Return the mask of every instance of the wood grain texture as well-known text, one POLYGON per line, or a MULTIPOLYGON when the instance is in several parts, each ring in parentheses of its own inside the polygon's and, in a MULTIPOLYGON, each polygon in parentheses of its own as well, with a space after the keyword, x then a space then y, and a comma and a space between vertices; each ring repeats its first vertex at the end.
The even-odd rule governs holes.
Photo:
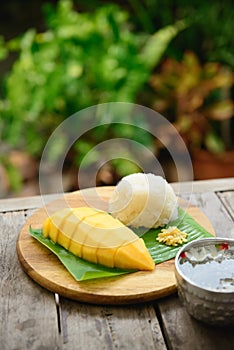
POLYGON ((23 271, 20 265, 15 251, 16 247, 16 240, 20 229, 27 218, 24 211, 19 211, 15 213, 10 213, 0 214, 0 320, 0 346, 1 350, 18 349, 42 349, 57 348, 60 341, 58 334, 57 319, 53 293, 49 293, 39 286, 35 289, 35 284, 23 271))
MULTIPOLYGON (((197 207, 200 208, 210 221, 215 229, 216 235, 218 237, 234 238, 233 219, 230 214, 231 206, 229 201, 229 207, 227 201, 225 207, 224 203, 219 198, 221 194, 216 194, 212 192, 206 192, 202 193, 199 193, 191 195, 193 196, 187 195, 182 196, 187 200, 190 198, 191 203, 197 207)), ((232 198, 233 192, 228 197, 232 198)), ((232 192, 227 192, 230 193, 232 192)))
POLYGON ((220 199, 230 216, 231 216, 232 220, 234 220, 234 191, 226 191, 218 193, 218 195, 220 199))
MULTIPOLYGON (((199 193, 219 191, 230 191, 234 189, 234 178, 228 178, 226 179, 221 179, 203 180, 192 182, 194 181, 179 182, 171 183, 171 187, 172 186, 176 194, 181 195, 188 193, 199 193)), ((0 199, 0 212, 13 211, 38 208, 44 206, 44 204, 54 200, 61 196, 63 194, 46 194, 48 195, 14 198, 4 199, 0 199)))
MULTIPOLYGON (((106 278, 87 281, 77 282, 73 278, 58 260, 56 256, 30 236, 29 231, 29 226, 36 228, 41 227, 43 221, 48 215, 62 207, 66 206, 77 207, 84 205, 92 205, 97 208, 107 210, 107 206, 108 200, 113 190, 113 187, 100 187, 95 189, 90 189, 84 192, 80 191, 66 195, 61 199, 49 204, 46 208, 42 208, 36 212, 27 220, 20 233, 17 244, 17 250, 20 261, 27 274, 33 278, 38 283, 44 287, 63 296, 80 301, 98 304, 128 304, 138 302, 144 302, 170 294, 176 291, 176 285, 174 273, 174 259, 157 265, 153 272, 149 271, 139 271, 134 273, 113 278, 106 278)), ((188 210, 193 217, 203 226, 209 231, 213 232, 212 225, 197 207, 190 207, 188 210)))
POLYGON ((234 350, 234 338, 233 327, 217 328, 219 327, 212 327, 196 320, 188 314, 176 295, 172 295, 159 301, 159 307, 162 317, 162 322, 164 330, 164 333, 167 345, 170 350, 199 350, 203 349, 210 350, 218 350, 222 349, 229 350, 234 350))
POLYGON ((75 349, 87 349, 94 350, 99 349, 110 350, 114 349, 155 350, 166 350, 165 342, 162 335, 160 326, 156 315, 153 306, 142 304, 135 306, 124 306, 120 307, 116 306, 101 306, 82 304, 61 298, 61 303, 63 331, 62 331, 64 342, 64 349, 71 350, 71 345, 76 343, 77 338, 79 337, 79 341, 75 349), (79 329, 79 335, 76 333, 79 329))
POLYGON ((216 179, 214 179, 205 180, 181 182, 176 182, 171 184, 176 194, 181 195, 186 193, 190 193, 197 194, 195 193, 213 192, 222 191, 233 190, 234 188, 234 177, 230 178, 216 179))
POLYGON ((62 194, 47 194, 49 195, 38 196, 26 197, 10 198, 4 199, 0 199, 0 212, 3 212, 12 211, 33 209, 42 207, 45 203, 48 203, 62 196, 60 195, 62 194))

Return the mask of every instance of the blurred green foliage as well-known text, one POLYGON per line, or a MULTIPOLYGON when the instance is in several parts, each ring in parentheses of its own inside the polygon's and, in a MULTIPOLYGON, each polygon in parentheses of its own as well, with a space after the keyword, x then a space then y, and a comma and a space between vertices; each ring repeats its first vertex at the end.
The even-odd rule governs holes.
MULTIPOLYGON (((167 49, 166 55, 172 56, 177 59, 182 58, 183 54, 186 50, 194 51, 203 62, 211 61, 217 61, 221 63, 226 64, 234 69, 234 54, 233 50, 234 44, 233 27, 234 9, 232 0, 226 0, 222 1, 218 0, 193 0, 189 1, 185 0, 127 0, 122 4, 129 12, 131 20, 135 24, 137 31, 143 31, 147 33, 152 33, 162 27, 184 18, 191 24, 187 30, 183 32, 180 36, 176 37, 167 49)), ((99 6, 108 1, 100 0, 76 0, 76 2, 82 9, 86 9, 90 11, 95 7, 99 6)), ((119 0, 113 1, 119 4, 119 0)))
POLYGON ((21 173, 18 170, 11 162, 8 158, 3 155, 0 154, 0 163, 5 169, 8 176, 8 180, 10 184, 11 188, 13 192, 17 192, 21 189, 22 181, 21 173))
MULTIPOLYGON (((60 0, 55 8, 50 5, 45 6, 47 29, 39 34, 35 29, 30 29, 21 36, 4 43, 2 38, 0 42, 0 57, 6 58, 7 52, 15 52, 19 55, 12 68, 3 81, 0 105, 1 122, 0 127, 1 140, 12 146, 25 150, 36 157, 40 157, 42 151, 51 132, 66 118, 78 111, 98 103, 119 101, 124 102, 135 102, 153 70, 159 62, 170 41, 185 27, 185 23, 181 21, 163 28, 152 34, 134 32, 127 12, 114 5, 103 6, 91 13, 79 13, 74 8, 71 0, 60 0)), ((110 137, 110 130, 97 128, 94 133, 74 147, 76 153, 75 162, 78 166, 80 160, 95 143, 110 137)), ((130 132, 126 126, 120 129, 116 126, 112 130, 112 137, 123 137, 130 132)), ((132 129, 130 137, 149 145, 149 138, 144 135, 139 135, 132 129)))
MULTIPOLYGON (((60 123, 74 113, 85 108, 99 103, 120 101, 141 103, 155 108, 175 124, 189 145, 207 148, 214 152, 221 152, 231 142, 222 131, 222 125, 229 123, 229 134, 233 110, 233 100, 225 94, 230 94, 232 82, 228 77, 226 66, 233 70, 234 64, 234 37, 232 32, 234 12, 231 0, 220 1, 150 0, 128 0, 118 5, 119 1, 89 0, 59 0, 56 7, 47 4, 44 8, 46 29, 42 32, 32 29, 7 42, 0 36, 0 60, 6 60, 12 52, 16 58, 11 70, 1 78, 0 101, 0 138, 5 147, 21 149, 39 159, 49 136, 60 123), (163 56, 172 58, 166 69, 164 63, 160 66, 163 56), (197 55, 191 56, 183 55, 188 49, 197 55), (210 76, 210 67, 214 68, 210 76)), ((125 137, 134 140, 152 148, 155 144, 150 134, 130 126, 117 125, 98 127, 85 134, 74 146, 71 153, 73 165, 78 167, 84 156, 98 143, 110 138, 125 137)), ((131 163, 120 159, 113 161, 113 167, 122 177, 138 169, 131 163)), ((7 170, 14 188, 19 188, 20 176, 15 175, 15 169, 9 162, 6 155, 2 154, 0 162, 7 170)), ((58 157, 63 151, 64 144, 62 138, 52 151, 54 157, 58 157)), ((137 125, 141 126, 141 120, 136 120, 137 125)))
MULTIPOLYGON (((166 51, 166 56, 170 56, 178 59, 182 58, 184 52, 188 50, 195 52, 202 62, 216 61, 234 68, 234 53, 233 49, 234 45, 233 27, 234 9, 232 0, 206 0, 193 0, 189 1, 185 0, 127 0, 124 5, 127 7, 138 30, 142 30, 147 33, 152 33, 158 29, 169 24, 185 18, 190 24, 187 30, 175 38, 166 51)), ((104 1, 92 0, 89 3, 89 9, 91 5, 96 6, 104 1)), ((84 8, 88 2, 77 0, 77 3, 82 3, 84 8)))
POLYGON ((154 98, 154 108, 170 120, 176 127, 182 136, 190 150, 205 148, 209 151, 215 154, 219 154, 226 150, 230 147, 231 132, 231 128, 227 129, 225 136, 222 132, 222 126, 230 122, 233 117, 234 112, 234 108, 231 91, 234 81, 234 73, 230 69, 216 62, 201 63, 196 55, 192 52, 186 52, 180 62, 170 58, 164 61, 159 71, 151 76, 151 85, 155 91, 154 98))

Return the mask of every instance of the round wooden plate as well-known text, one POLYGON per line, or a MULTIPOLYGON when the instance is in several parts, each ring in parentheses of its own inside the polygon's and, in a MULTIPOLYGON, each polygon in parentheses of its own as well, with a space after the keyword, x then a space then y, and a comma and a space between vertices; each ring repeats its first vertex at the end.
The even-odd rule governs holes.
MULTIPOLYGON (((101 209, 107 210, 109 198, 114 187, 98 187, 66 194, 60 199, 52 202, 35 212, 27 221, 20 232, 17 243, 17 251, 19 260, 27 274, 40 285, 53 292, 72 299, 97 304, 127 304, 139 302, 145 302, 168 295, 176 291, 176 285, 174 273, 174 259, 167 261, 156 266, 154 272, 141 271, 121 276, 78 282, 73 278, 54 254, 30 236, 29 231, 30 224, 34 228, 41 228, 44 219, 52 212, 66 206, 76 207, 88 205, 101 209)), ((215 234, 212 226, 208 218, 196 207, 190 206, 185 202, 179 204, 188 207, 187 209, 191 216, 211 233, 215 234)))

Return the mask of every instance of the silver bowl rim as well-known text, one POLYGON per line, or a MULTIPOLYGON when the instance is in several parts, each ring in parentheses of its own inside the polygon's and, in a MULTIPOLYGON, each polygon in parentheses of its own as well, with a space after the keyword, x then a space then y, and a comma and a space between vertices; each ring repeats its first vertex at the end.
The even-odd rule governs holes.
POLYGON ((194 287, 200 290, 207 292, 222 295, 220 294, 230 295, 234 295, 234 291, 224 291, 226 290, 219 291, 215 289, 202 287, 196 283, 181 271, 181 270, 178 263, 181 253, 186 250, 193 246, 203 246, 201 245, 212 243, 217 244, 226 243, 230 243, 234 245, 234 240, 233 238, 219 237, 215 237, 211 238, 207 238, 197 239, 182 246, 178 252, 177 253, 175 259, 175 268, 177 273, 188 283, 194 287))

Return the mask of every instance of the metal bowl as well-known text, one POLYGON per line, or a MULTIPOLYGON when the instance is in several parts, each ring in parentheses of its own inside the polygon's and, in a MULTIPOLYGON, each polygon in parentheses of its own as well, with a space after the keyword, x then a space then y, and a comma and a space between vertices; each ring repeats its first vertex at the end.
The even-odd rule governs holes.
POLYGON ((199 320, 212 325, 221 325, 221 326, 234 324, 234 239, 218 238, 207 238, 205 239, 197 240, 187 244, 182 247, 177 254, 175 260, 175 273, 178 289, 179 296, 190 315, 199 320))

